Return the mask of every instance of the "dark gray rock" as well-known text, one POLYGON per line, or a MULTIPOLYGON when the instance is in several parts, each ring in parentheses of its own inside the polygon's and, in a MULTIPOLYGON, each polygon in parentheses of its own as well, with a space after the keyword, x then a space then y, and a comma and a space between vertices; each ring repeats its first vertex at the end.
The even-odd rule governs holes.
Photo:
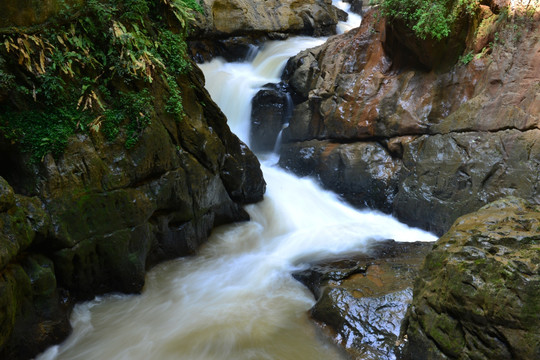
POLYGON ((255 96, 252 101, 250 142, 252 150, 256 152, 269 152, 274 150, 279 135, 284 127, 288 122, 292 114, 293 103, 288 88, 284 83, 277 84, 266 84, 255 96))
POLYGON ((432 243, 398 243, 389 240, 371 243, 367 253, 352 255, 343 259, 336 259, 310 264, 307 270, 297 272, 292 275, 308 287, 317 298, 317 302, 311 310, 311 315, 317 322, 322 323, 336 342, 344 347, 353 358, 379 360, 396 359, 395 349, 400 329, 400 325, 412 296, 412 283, 425 254, 431 249, 432 243))

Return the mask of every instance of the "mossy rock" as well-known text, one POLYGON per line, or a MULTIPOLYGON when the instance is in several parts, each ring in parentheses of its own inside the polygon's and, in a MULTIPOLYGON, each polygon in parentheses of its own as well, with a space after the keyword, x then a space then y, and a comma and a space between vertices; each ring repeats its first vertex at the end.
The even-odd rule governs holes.
POLYGON ((2 15, 0 18, 0 28, 16 26, 30 26, 42 24, 61 11, 68 8, 77 7, 81 6, 86 0, 3 0, 0 4, 0 12, 2 15))
POLYGON ((50 259, 42 255, 31 255, 21 259, 21 265, 10 265, 1 272, 0 283, 0 356, 4 359, 11 359, 30 358, 36 353, 43 351, 48 345, 56 342, 69 333, 70 327, 68 319, 70 304, 61 297, 57 289, 53 263, 50 259))
POLYGON ((470 358, 475 359, 534 359, 540 355, 540 247, 538 231, 540 226, 540 206, 529 204, 519 198, 506 198, 487 205, 475 213, 458 218, 452 227, 436 244, 433 251, 428 255, 414 287, 414 296, 402 331, 403 339, 407 339, 404 354, 406 359, 470 358))
POLYGON ((14 193, 12 188, 9 184, 4 178, 0 177, 0 212, 5 211, 14 206, 15 204, 15 200, 14 193))

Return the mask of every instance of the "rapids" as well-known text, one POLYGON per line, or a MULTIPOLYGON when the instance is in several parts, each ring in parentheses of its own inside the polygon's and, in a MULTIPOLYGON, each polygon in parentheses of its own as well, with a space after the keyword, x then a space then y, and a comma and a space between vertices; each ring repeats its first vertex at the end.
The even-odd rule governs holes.
MULTIPOLYGON (((37 358, 41 360, 64 359, 138 359, 227 360, 262 359, 321 360, 344 359, 344 355, 321 335, 308 318, 307 311, 315 303, 312 295, 290 275, 292 271, 302 268, 307 262, 337 254, 364 251, 371 241, 390 238, 400 241, 433 241, 436 237, 423 231, 407 227, 391 217, 372 211, 358 211, 346 205, 334 194, 323 190, 311 179, 294 177, 275 166, 276 155, 264 155, 261 160, 268 191, 263 202, 245 207, 252 221, 219 227, 197 256, 177 259, 157 266, 148 273, 145 287, 141 295, 108 295, 76 306, 72 315, 73 334, 63 343, 50 348, 37 358)), ((208 90, 227 116, 232 130, 246 143, 249 137, 250 100, 259 88, 269 82, 277 82, 287 59, 301 50, 321 43, 325 40, 299 37, 285 41, 267 43, 249 63, 224 63, 220 58, 201 66, 206 76, 208 90)))

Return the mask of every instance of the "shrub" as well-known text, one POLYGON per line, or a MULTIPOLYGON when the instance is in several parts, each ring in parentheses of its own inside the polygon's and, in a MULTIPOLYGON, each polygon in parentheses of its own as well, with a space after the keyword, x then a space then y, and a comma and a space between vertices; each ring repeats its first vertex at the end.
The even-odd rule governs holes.
POLYGON ((391 21, 395 19, 399 19, 405 22, 410 29, 421 39, 432 38, 437 40, 441 40, 449 36, 453 25, 460 16, 472 15, 477 11, 479 4, 479 0, 382 0, 380 6, 383 15, 388 17, 391 21))

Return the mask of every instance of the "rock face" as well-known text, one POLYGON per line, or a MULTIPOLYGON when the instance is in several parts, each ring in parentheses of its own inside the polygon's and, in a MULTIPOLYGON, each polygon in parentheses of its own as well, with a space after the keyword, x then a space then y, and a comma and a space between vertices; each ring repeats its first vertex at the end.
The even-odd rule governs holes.
MULTIPOLYGON (((120 126, 116 141, 110 141, 102 132, 88 131, 71 136, 63 154, 56 157, 49 154, 34 162, 18 145, 4 138, 4 122, 0 131, 0 295, 0 359, 24 359, 33 357, 47 346, 62 340, 70 331, 68 319, 73 303, 108 292, 140 292, 143 286, 146 270, 160 261, 194 253, 215 226, 228 222, 247 220, 248 215, 241 206, 262 200, 265 189, 265 184, 257 157, 230 131, 225 117, 204 88, 204 76, 194 63, 189 63, 190 70, 166 82, 163 74, 155 73, 154 81, 116 81, 109 85, 132 90, 147 91, 153 95, 148 109, 149 125, 142 130, 138 142, 127 150, 125 143, 129 132, 120 126), (177 92, 182 96, 183 111, 181 117, 167 110, 171 84, 178 86, 177 92)), ((43 17, 28 17, 29 21, 39 22, 55 14, 59 2, 43 2, 31 10, 43 17)), ((32 108, 37 105, 20 100, 17 104, 18 109, 32 108)), ((7 94, 2 94, 0 101, 13 101, 7 94)), ((4 71, 8 65, 1 58, 0 65, 4 71)), ((11 6, 13 2, 0 5, 11 6)))
POLYGON ((50 17, 59 13, 60 11, 70 7, 76 6, 78 7, 84 3, 84 0, 3 0, 0 4, 0 12, 2 16, 0 19, 0 28, 12 26, 29 26, 39 24, 47 21, 50 17))
POLYGON ((404 343, 403 358, 419 360, 430 359, 536 359, 540 357, 540 319, 539 315, 540 297, 540 207, 526 202, 521 199, 511 197, 489 204, 473 214, 464 216, 457 220, 448 233, 438 240, 433 250, 427 257, 414 286, 414 295, 402 330, 404 343))
POLYGON ((197 19, 195 27, 190 36, 190 45, 193 56, 198 61, 207 60, 215 56, 223 56, 231 61, 244 57, 252 45, 268 39, 282 39, 290 34, 299 34, 321 36, 335 34, 338 16, 343 16, 342 12, 333 6, 331 0, 287 0, 283 1, 273 0, 206 0, 202 3, 204 14, 196 14, 197 19))
POLYGON ((371 243, 367 254, 351 256, 345 259, 336 259, 310 265, 309 269, 292 274, 294 277, 306 285, 318 299, 311 311, 311 316, 325 327, 337 343, 342 345, 353 358, 378 360, 395 359, 395 348, 400 329, 400 325, 412 296, 412 283, 426 253, 431 249, 432 243, 399 243, 390 240, 371 243))
POLYGON ((540 202, 539 182, 540 150, 538 144, 540 117, 540 90, 539 86, 540 48, 538 20, 517 17, 514 24, 484 6, 476 21, 478 32, 467 41, 471 53, 448 70, 428 71, 413 54, 397 44, 390 28, 378 18, 374 10, 366 13, 360 28, 332 38, 325 44, 302 52, 290 60, 283 76, 283 81, 291 90, 295 106, 289 127, 284 131, 280 164, 300 174, 318 177, 325 186, 338 192, 353 204, 372 206, 394 214, 403 221, 441 234, 445 232, 457 217, 472 211, 502 196, 514 195, 540 202), (485 42, 497 31, 498 42, 485 42), (473 47, 479 44, 485 44, 475 56, 473 47))
MULTIPOLYGON (((39 306, 59 306, 58 293, 63 292, 65 299, 81 300, 110 291, 137 292, 143 289, 145 270, 159 261, 193 253, 205 240, 214 226, 228 222, 249 219, 241 205, 261 200, 265 187, 258 161, 249 149, 229 130, 225 118, 203 87, 203 74, 196 68, 179 81, 184 101, 185 118, 179 122, 163 110, 164 104, 156 103, 152 121, 137 144, 128 151, 120 141, 109 143, 100 133, 73 137, 64 154, 56 160, 48 154, 40 165, 28 166, 24 155, 8 144, 1 145, 9 162, 1 167, 2 174, 14 187, 15 193, 4 179, 0 182, 0 209, 2 214, 0 285, 5 291, 0 292, 0 302, 3 313, 0 349, 3 359, 31 357, 45 345, 40 340, 57 340, 58 325, 65 327, 51 312, 45 312, 57 322, 41 322, 39 306), (42 332, 33 338, 38 344, 31 344, 23 331, 30 324, 42 332), (36 307, 37 318, 19 306, 36 307), (18 181, 22 174, 27 179, 23 182, 18 181)), ((157 81, 152 84, 154 93, 163 92, 163 85, 157 81)))

